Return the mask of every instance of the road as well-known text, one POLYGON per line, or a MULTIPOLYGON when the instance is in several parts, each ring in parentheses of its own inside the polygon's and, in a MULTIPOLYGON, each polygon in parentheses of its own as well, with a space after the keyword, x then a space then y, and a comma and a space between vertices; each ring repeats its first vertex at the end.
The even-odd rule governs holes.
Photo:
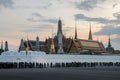
POLYGON ((109 68, 47 68, 31 69, 0 69, 0 80, 120 80, 120 68, 111 68, 107 67, 109 68))

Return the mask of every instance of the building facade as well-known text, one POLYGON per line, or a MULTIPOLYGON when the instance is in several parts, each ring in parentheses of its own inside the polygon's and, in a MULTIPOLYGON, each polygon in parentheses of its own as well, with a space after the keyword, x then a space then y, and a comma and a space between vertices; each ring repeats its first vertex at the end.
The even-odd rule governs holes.
POLYGON ((22 39, 21 38, 20 48, 19 46, 19 51, 25 50, 27 46, 27 44, 28 42, 29 50, 36 51, 44 51, 49 54, 53 54, 54 52, 54 54, 69 53, 81 53, 83 51, 90 51, 94 52, 98 53, 97 52, 101 53, 105 52, 105 50, 104 46, 101 42, 97 41, 94 41, 92 37, 91 24, 90 27, 89 33, 88 40, 82 39, 78 39, 77 34, 77 27, 75 23, 75 36, 74 40, 73 38, 67 38, 63 35, 62 28, 62 22, 59 18, 58 22, 58 26, 57 35, 53 36, 55 37, 49 38, 48 38, 44 41, 39 41, 39 37, 37 35, 36 40, 37 41, 33 40, 29 40, 25 41, 22 39))

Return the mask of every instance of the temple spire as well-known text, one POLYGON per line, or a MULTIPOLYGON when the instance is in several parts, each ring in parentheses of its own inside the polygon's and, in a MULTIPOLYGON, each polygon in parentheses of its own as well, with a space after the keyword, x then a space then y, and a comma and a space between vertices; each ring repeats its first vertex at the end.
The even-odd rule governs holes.
POLYGON ((76 20, 75 23, 75 39, 77 39, 77 29, 76 20))
POLYGON ((28 49, 29 46, 29 44, 28 33, 27 35, 27 45, 26 43, 28 49))
POLYGON ((60 32, 63 36, 62 29, 62 22, 60 18, 59 18, 58 23, 58 27, 57 36, 60 32))
POLYGON ((58 44, 58 48, 57 53, 59 54, 64 53, 63 46, 63 40, 62 42, 63 38, 62 27, 62 22, 59 18, 58 23, 58 29, 57 34, 58 44))
POLYGON ((53 27, 52 29, 52 39, 50 51, 51 54, 55 54, 55 48, 53 36, 53 27))
POLYGON ((29 48, 29 42, 28 35, 27 33, 27 37, 26 46, 26 56, 28 54, 29 48))
POLYGON ((25 50, 24 41, 25 40, 21 39, 20 47, 19 51, 24 50, 25 50))
POLYGON ((39 46, 39 38, 37 34, 36 41, 36 49, 38 52, 40 47, 39 46))
POLYGON ((52 40, 50 51, 51 54, 55 54, 55 47, 53 37, 52 40))
POLYGON ((108 47, 111 47, 111 43, 110 34, 109 35, 108 47))
POLYGON ((5 41, 5 51, 8 51, 8 43, 9 42, 5 41))
POLYGON ((90 23, 90 27, 88 40, 93 40, 92 36, 91 25, 90 23))
POLYGON ((114 49, 111 44, 110 33, 109 34, 108 45, 106 49, 107 52, 110 53, 114 53, 114 49))

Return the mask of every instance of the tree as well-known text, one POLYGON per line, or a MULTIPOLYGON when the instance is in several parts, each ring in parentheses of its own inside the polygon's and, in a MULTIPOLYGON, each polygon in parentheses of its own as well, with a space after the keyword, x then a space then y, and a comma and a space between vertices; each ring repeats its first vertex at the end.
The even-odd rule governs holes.
POLYGON ((4 53, 4 50, 2 49, 0 49, 0 56, 3 51, 4 53))

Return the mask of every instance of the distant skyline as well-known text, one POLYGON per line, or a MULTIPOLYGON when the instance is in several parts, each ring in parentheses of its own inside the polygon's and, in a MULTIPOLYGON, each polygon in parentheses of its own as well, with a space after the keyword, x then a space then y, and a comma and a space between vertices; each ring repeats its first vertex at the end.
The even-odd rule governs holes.
POLYGON ((40 40, 44 41, 47 38, 52 36, 52 29, 53 27, 54 35, 57 33, 57 24, 59 17, 61 18, 63 25, 63 34, 67 37, 74 37, 75 25, 75 20, 77 20, 78 38, 83 39, 88 39, 88 36, 90 25, 91 22, 93 37, 93 39, 96 40, 102 41, 105 47, 107 46, 108 42, 109 34, 111 34, 111 41, 112 47, 113 47, 120 50, 120 45, 119 47, 120 41, 120 0, 0 0, 0 40, 2 40, 5 42, 7 39, 9 46, 9 50, 18 50, 18 48, 20 44, 20 41, 23 37, 23 39, 27 39, 27 33, 30 40, 35 40, 37 35, 39 36, 40 40))

